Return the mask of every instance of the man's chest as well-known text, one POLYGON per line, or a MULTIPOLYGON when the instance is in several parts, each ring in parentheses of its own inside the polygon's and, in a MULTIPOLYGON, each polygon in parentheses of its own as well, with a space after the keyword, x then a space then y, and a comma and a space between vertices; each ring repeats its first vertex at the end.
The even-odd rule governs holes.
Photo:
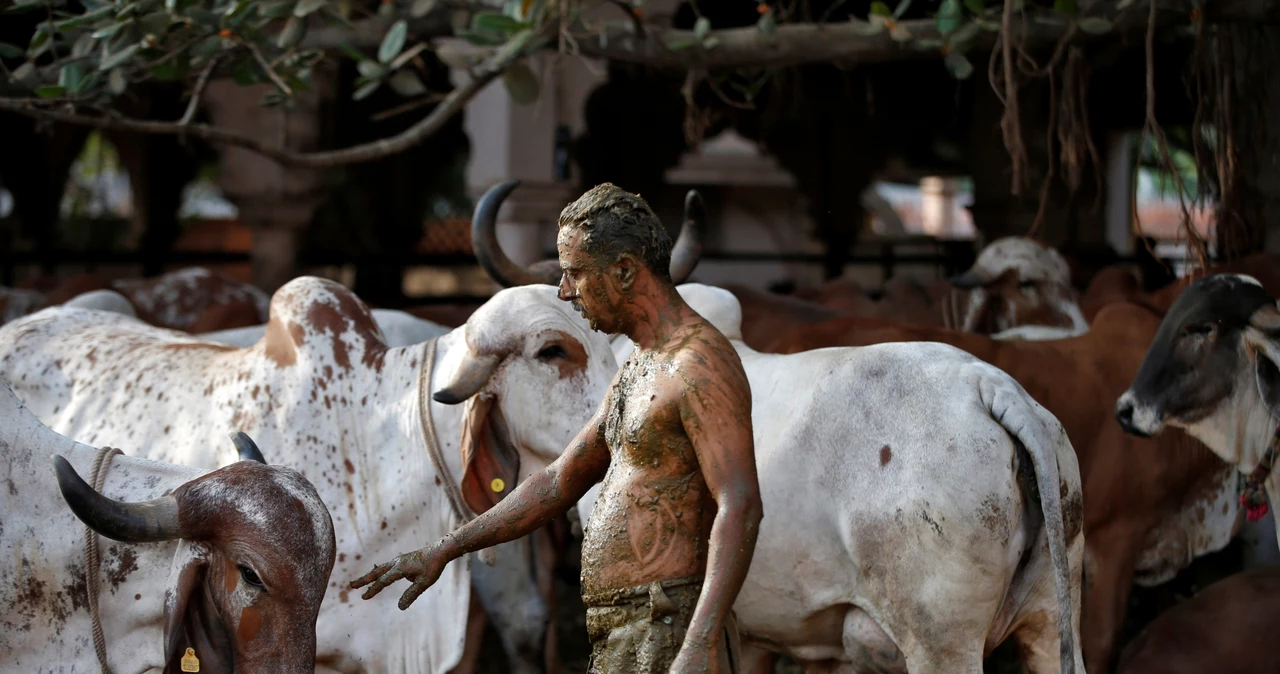
POLYGON ((620 379, 605 420, 605 438, 611 453, 617 458, 645 458, 654 452, 674 445, 683 445, 687 439, 683 428, 679 407, 679 392, 672 384, 672 376, 660 366, 642 364, 631 364, 620 379), (645 455, 645 457, 633 457, 637 452, 645 455))

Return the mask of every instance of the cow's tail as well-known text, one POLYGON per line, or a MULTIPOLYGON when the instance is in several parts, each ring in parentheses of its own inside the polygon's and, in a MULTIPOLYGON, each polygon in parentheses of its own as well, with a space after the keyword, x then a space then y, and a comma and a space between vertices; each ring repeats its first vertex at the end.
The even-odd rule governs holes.
POLYGON ((1060 424, 1049 425, 1037 410, 1038 405, 1015 382, 1002 382, 984 378, 981 388, 981 397, 995 420, 1024 446, 1033 463, 1047 535, 1049 554, 1054 573, 1059 612, 1058 621, 1060 644, 1061 672, 1067 674, 1074 672, 1076 646, 1074 642, 1071 573, 1065 533, 1063 504, 1060 490, 1058 457, 1061 443, 1070 443, 1060 424))

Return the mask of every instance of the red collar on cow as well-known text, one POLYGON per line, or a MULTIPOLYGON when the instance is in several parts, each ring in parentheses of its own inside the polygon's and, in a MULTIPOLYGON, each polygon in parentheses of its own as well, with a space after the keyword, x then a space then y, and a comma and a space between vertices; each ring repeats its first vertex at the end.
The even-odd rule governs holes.
POLYGON ((1264 484, 1272 471, 1280 445, 1280 428, 1277 428, 1269 448, 1263 455, 1257 467, 1246 477, 1239 499, 1240 505, 1246 509, 1246 517, 1250 522, 1255 522, 1263 518, 1269 510, 1264 484))

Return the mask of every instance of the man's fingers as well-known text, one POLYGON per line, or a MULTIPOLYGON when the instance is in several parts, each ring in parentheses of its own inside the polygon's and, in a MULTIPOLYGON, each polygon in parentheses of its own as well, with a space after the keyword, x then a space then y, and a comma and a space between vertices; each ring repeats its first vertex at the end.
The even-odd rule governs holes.
POLYGON ((373 581, 388 571, 393 565, 393 563, 385 563, 375 567, 373 570, 349 584, 351 589, 357 589, 373 581))
POLYGON ((375 596, 388 586, 405 577, 405 574, 397 568, 390 571, 378 578, 365 592, 362 596, 363 599, 369 599, 375 596))
POLYGON ((430 587, 430 583, 421 580, 414 583, 403 594, 399 602, 399 609, 403 611, 407 609, 418 597, 430 587))

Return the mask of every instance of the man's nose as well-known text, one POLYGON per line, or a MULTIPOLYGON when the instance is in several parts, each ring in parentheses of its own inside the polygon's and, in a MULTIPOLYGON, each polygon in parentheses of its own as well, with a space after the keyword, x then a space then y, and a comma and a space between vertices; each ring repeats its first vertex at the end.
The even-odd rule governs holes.
POLYGON ((562 275, 562 276, 558 285, 558 298, 563 301, 569 301, 573 296, 567 276, 562 275))

